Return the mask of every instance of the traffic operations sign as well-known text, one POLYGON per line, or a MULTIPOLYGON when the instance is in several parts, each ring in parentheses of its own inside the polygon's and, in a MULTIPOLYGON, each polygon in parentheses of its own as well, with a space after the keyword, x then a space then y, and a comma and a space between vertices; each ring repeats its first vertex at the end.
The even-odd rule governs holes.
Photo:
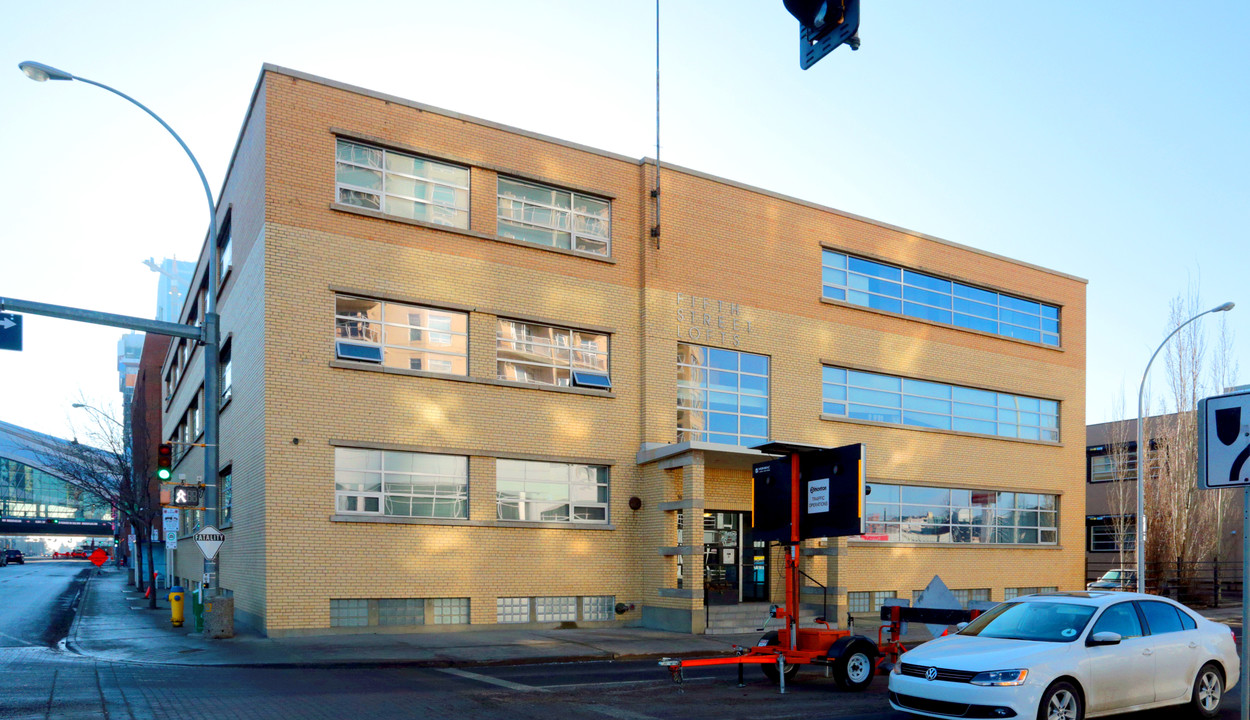
POLYGON ((203 554, 206 560, 212 560, 217 554, 224 541, 225 538, 221 531, 212 526, 207 526, 196 532, 193 539, 203 554))
POLYGON ((22 315, 10 313, 0 313, 0 349, 18 351, 22 351, 22 315))
POLYGON ((1250 391, 1241 391, 1200 400, 1198 410, 1198 485, 1200 489, 1216 489, 1234 487, 1250 487, 1250 391))
MULTIPOLYGON (((801 450, 797 448, 800 468, 799 479, 799 538, 835 537, 864 534, 864 497, 866 490, 864 476, 865 445, 855 444, 837 448, 801 450)), ((753 465, 753 537, 758 540, 790 542, 792 502, 790 456, 753 465)), ((777 449, 761 448, 765 452, 787 451, 780 444, 777 449)))

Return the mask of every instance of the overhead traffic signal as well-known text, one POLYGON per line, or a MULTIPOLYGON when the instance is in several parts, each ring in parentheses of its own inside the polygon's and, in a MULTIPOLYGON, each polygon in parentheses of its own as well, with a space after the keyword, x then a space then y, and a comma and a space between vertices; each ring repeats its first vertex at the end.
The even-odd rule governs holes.
POLYGON ((846 44, 853 50, 858 50, 860 43, 858 36, 859 16, 859 0, 783 0, 784 7, 800 22, 800 66, 806 70, 841 44, 846 44))
POLYGON ((158 446, 157 469, 156 474, 158 478, 163 481, 169 480, 172 475, 172 470, 173 448, 171 443, 162 443, 158 446))

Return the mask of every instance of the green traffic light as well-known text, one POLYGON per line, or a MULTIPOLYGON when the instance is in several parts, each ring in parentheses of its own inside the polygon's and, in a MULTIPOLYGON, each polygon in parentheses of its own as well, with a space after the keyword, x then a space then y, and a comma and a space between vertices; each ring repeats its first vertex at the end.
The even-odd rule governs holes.
POLYGON ((157 475, 158 479, 162 480, 166 480, 170 479, 172 474, 170 470, 166 468, 162 468, 157 471, 157 475))

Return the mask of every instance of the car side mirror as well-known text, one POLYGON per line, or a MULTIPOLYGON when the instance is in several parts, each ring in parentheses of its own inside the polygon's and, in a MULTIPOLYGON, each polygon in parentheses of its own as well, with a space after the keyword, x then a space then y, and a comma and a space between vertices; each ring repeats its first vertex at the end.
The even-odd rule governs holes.
POLYGON ((956 630, 960 631, 964 630, 969 624, 968 622, 961 622, 956 625, 956 630))
POLYGON ((1097 646, 1114 645, 1119 644, 1122 640, 1122 636, 1114 632, 1105 631, 1096 633, 1090 636, 1086 644, 1089 646, 1097 646))

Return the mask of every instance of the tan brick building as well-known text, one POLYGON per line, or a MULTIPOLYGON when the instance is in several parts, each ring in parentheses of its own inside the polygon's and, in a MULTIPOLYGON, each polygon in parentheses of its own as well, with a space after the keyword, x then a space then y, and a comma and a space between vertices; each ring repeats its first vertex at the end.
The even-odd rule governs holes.
MULTIPOLYGON (((660 230, 655 238, 654 161, 617 155, 269 65, 263 68, 219 202, 224 375, 219 483, 228 502, 220 586, 233 593, 237 619, 271 633, 449 630, 509 623, 628 623, 700 633, 717 617, 704 608, 780 599, 781 563, 750 539, 750 465, 766 458, 748 447, 771 440, 820 445, 867 444, 870 495, 867 536, 807 543, 808 572, 826 586, 840 619, 892 593, 905 598, 937 574, 965 600, 1008 597, 1024 588, 1081 586, 1083 553, 1084 437, 1085 283, 1079 279, 691 170, 663 167, 660 230)), ((165 437, 190 441, 199 434, 201 352, 176 344, 166 360, 165 437)), ((182 320, 202 317, 206 259, 201 257, 182 320)), ((186 542, 178 550, 176 574, 192 582, 200 577, 200 555, 186 542)), ((193 449, 174 469, 193 479, 203 461, 193 449)))

